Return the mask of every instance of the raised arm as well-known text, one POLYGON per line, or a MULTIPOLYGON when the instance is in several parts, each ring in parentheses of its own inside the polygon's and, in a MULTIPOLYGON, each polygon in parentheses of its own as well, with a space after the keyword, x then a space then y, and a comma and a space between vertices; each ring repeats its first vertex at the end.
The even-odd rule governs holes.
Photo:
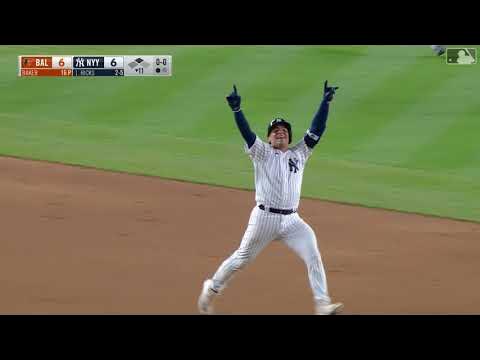
POLYGON ((339 88, 337 87, 328 87, 328 81, 325 81, 324 86, 324 96, 319 108, 316 113, 312 121, 310 128, 308 129, 304 139, 308 147, 313 148, 318 143, 326 128, 326 122, 328 117, 329 109, 329 104, 332 100, 336 90, 339 88))
POLYGON ((241 101, 241 97, 238 95, 236 86, 233 84, 233 91, 230 95, 226 97, 226 99, 233 112, 236 123, 239 130, 242 136, 250 149, 255 142, 256 136, 254 132, 250 128, 248 122, 243 113, 240 107, 241 101))

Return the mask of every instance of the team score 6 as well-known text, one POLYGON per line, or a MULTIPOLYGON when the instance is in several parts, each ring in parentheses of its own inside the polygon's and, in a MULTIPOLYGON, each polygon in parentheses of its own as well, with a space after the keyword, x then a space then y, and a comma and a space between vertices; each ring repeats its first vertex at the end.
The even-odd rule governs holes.
POLYGON ((114 58, 113 58, 110 63, 110 64, 112 67, 116 67, 117 65, 116 59, 114 58))
POLYGON ((115 76, 124 76, 124 70, 122 69, 115 69, 115 73, 114 71, 115 76))

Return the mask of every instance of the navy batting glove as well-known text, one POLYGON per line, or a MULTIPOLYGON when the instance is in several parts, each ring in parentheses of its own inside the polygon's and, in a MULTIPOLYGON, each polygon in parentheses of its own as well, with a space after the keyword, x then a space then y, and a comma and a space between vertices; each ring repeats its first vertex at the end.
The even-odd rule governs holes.
POLYGON ((229 105, 234 112, 240 111, 241 97, 238 95, 237 90, 235 85, 233 85, 233 91, 230 95, 226 97, 226 99, 229 105))
POLYGON ((328 81, 325 81, 324 86, 324 100, 326 100, 328 102, 332 101, 336 91, 339 87, 335 86, 336 87, 329 87, 328 85, 328 81))

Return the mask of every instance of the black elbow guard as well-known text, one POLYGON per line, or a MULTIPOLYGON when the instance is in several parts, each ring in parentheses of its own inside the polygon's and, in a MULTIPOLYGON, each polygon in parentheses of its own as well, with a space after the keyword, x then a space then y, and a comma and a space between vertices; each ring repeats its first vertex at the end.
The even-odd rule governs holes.
POLYGON ((320 138, 321 137, 311 132, 309 128, 306 133, 304 137, 304 140, 308 147, 312 148, 319 142, 320 138))

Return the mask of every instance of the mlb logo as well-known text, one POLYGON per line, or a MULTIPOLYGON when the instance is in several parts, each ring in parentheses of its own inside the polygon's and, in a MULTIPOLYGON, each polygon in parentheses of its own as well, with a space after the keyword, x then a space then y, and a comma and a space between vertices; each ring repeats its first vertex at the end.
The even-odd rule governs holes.
POLYGON ((460 65, 465 65, 476 64, 477 60, 476 48, 447 48, 446 53, 446 58, 447 64, 460 65))

